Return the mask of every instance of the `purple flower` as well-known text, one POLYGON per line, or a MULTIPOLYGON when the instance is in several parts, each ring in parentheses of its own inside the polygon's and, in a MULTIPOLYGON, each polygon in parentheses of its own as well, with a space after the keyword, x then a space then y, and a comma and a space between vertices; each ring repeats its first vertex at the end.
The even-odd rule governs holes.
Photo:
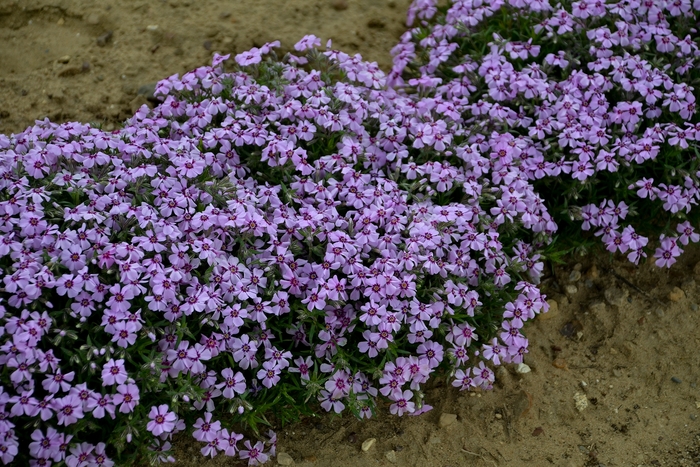
POLYGON ((116 407, 113 401, 113 396, 108 394, 102 395, 96 394, 92 394, 86 405, 87 410, 91 411, 93 417, 97 419, 102 419, 107 412, 113 420, 115 416, 116 407))
POLYGON ((116 384, 120 385, 126 382, 128 375, 125 369, 123 359, 113 360, 115 359, 111 359, 104 364, 101 375, 103 385, 107 385, 107 386, 116 384))
POLYGON ((174 429, 177 419, 177 415, 173 412, 168 411, 169 408, 167 404, 163 404, 157 407, 153 406, 150 410, 149 415, 150 420, 147 425, 147 429, 155 436, 159 436, 163 433, 170 433, 174 429))
POLYGON ((55 410, 58 420, 58 425, 63 425, 67 426, 77 422, 79 419, 83 418, 82 402, 77 395, 70 394, 61 398, 55 399, 52 402, 53 409, 55 410))
POLYGON ((118 394, 114 394, 112 401, 115 405, 119 405, 119 413, 132 413, 140 398, 139 389, 135 384, 127 383, 129 384, 121 384, 117 386, 118 394))
POLYGON ((415 411, 415 403, 409 400, 413 397, 413 392, 409 390, 406 390, 402 393, 398 393, 398 396, 394 396, 396 401, 390 406, 390 412, 397 415, 401 416, 405 413, 411 413, 415 411))
POLYGON ((676 258, 684 251, 680 249, 677 244, 676 239, 667 237, 661 239, 661 246, 657 248, 653 256, 657 258, 655 262, 656 266, 661 267, 669 267, 676 262, 676 258))
POLYGON ((193 426, 196 429, 193 433, 194 438, 199 441, 204 441, 208 442, 216 438, 218 433, 221 429, 221 425, 219 421, 211 422, 212 414, 211 412, 206 412, 204 418, 198 418, 196 422, 193 426))
POLYGON ((81 443, 70 448, 70 455, 67 456, 65 460, 66 465, 70 467, 82 467, 94 462, 94 456, 92 453, 95 448, 95 446, 89 443, 81 443))
POLYGON ((216 384, 218 389, 224 388, 223 393, 224 397, 230 399, 234 398, 238 394, 243 394, 246 389, 245 379, 241 372, 236 372, 235 375, 231 368, 226 368, 221 373, 225 380, 223 383, 216 384))
POLYGON ((273 361, 264 361, 262 367, 264 367, 257 372, 257 378, 262 381, 263 386, 270 388, 275 385, 280 379, 280 375, 281 371, 277 363, 273 361))
POLYGON ((246 448, 245 450, 240 450, 239 455, 241 459, 248 459, 248 466, 254 466, 264 464, 269 459, 268 455, 263 452, 264 448, 264 444, 260 441, 259 441, 252 447, 250 441, 246 440, 244 444, 246 448))

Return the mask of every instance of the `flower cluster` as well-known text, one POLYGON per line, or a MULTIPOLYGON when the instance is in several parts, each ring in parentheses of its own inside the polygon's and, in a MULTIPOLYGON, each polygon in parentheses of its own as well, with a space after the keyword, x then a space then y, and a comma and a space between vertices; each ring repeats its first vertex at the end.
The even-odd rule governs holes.
MULTIPOLYGON (((391 90, 377 65, 332 49, 276 60, 265 57, 277 43, 236 56, 238 66, 226 72, 227 57, 216 56, 212 65, 158 83, 162 104, 152 110, 144 107, 120 130, 108 133, 84 124, 39 122, 21 134, 0 138, 2 309, 2 374, 0 448, 5 464, 18 457, 36 467, 62 461, 71 466, 110 465, 148 447, 151 459, 167 461, 173 433, 192 429, 204 456, 237 455, 254 465, 275 454, 275 434, 261 441, 246 440, 234 427, 256 428, 272 405, 278 415, 299 409, 296 401, 314 399, 326 410, 371 417, 380 397, 388 399, 392 414, 418 414, 427 410, 421 388, 438 368, 454 372, 459 388, 490 388, 495 377, 488 365, 522 361, 528 345, 521 327, 548 306, 536 285, 543 270, 537 251, 557 228, 529 181, 521 156, 536 150, 519 138, 471 135, 449 102, 391 90)), ((308 36, 296 46, 302 52, 319 43, 308 36)))
POLYGON ((474 128, 490 129, 490 137, 510 137, 534 148, 521 158, 530 182, 544 199, 560 228, 570 236, 587 238, 564 228, 573 221, 600 238, 608 251, 622 253, 635 265, 650 252, 647 247, 660 243, 653 255, 658 266, 671 266, 689 240, 696 241, 697 213, 691 209, 700 199, 697 151, 700 134, 700 121, 697 117, 695 88, 698 84, 698 49, 696 17, 700 1, 606 2, 585 0, 552 4, 546 0, 455 1, 439 14, 433 0, 414 0, 408 19, 421 18, 421 24, 405 34, 393 51, 395 64, 388 80, 405 91, 413 89, 446 101, 474 128))
POLYGON ((394 49, 394 68, 387 76, 374 64, 322 45, 316 36, 306 36, 281 60, 275 56, 278 41, 231 57, 215 55, 212 65, 160 81, 156 92, 163 102, 152 110, 144 106, 119 130, 109 133, 86 124, 40 121, 20 134, 0 137, 0 460, 31 465, 110 466, 142 458, 169 463, 172 435, 185 431, 202 443, 203 456, 234 455, 254 466, 275 455, 276 435, 261 433, 260 425, 287 421, 309 411, 309 400, 327 411, 370 417, 383 399, 392 414, 420 414, 430 409, 424 402, 423 385, 439 371, 451 375, 453 386, 465 390, 492 387, 495 365, 522 362, 529 345, 522 328, 548 306, 537 285, 543 272, 543 254, 565 248, 552 239, 574 230, 637 263, 655 248, 656 265, 671 266, 688 243, 700 241, 693 207, 700 199, 697 147, 700 130, 695 111, 698 47, 694 22, 698 1, 624 2, 575 1, 553 6, 546 0, 459 0, 440 10, 435 0, 414 0, 408 21, 420 21, 394 49))

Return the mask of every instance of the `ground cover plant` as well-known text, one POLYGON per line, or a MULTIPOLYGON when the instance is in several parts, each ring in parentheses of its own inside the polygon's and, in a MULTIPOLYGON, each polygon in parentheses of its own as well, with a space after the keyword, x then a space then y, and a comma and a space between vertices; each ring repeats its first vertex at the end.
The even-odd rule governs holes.
POLYGON ((215 56, 212 65, 163 80, 156 89, 163 102, 153 110, 144 107, 119 130, 109 133, 85 124, 40 122, 17 135, 0 136, 0 266, 3 277, 0 344, 0 457, 4 464, 91 466, 128 464, 136 459, 167 462, 173 434, 187 430, 201 443, 203 456, 235 455, 255 466, 275 455, 276 437, 268 428, 318 409, 370 418, 385 400, 390 413, 416 415, 429 410, 420 388, 433 376, 447 376, 458 389, 491 388, 494 365, 522 362, 529 343, 520 330, 547 306, 538 286, 544 257, 557 258, 573 243, 601 236, 606 248, 637 262, 652 252, 658 266, 670 266, 688 241, 697 241, 693 205, 697 204, 697 125, 694 109, 696 3, 635 3, 457 2, 439 11, 434 2, 416 1, 408 17, 419 22, 395 48, 395 67, 387 77, 377 67, 306 36, 295 47, 296 53, 277 58, 275 42, 232 57, 215 56))

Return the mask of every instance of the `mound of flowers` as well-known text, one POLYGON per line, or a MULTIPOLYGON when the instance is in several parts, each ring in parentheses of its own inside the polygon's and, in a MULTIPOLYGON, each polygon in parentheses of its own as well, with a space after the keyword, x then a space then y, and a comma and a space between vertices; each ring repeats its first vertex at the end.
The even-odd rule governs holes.
POLYGON ((392 52, 396 58, 388 81, 406 92, 421 92, 449 102, 471 128, 481 128, 481 138, 510 137, 531 148, 528 152, 502 155, 504 165, 518 160, 560 228, 557 250, 586 252, 598 236, 609 253, 623 254, 635 264, 652 253, 657 266, 670 267, 689 242, 697 242, 698 209, 692 209, 700 199, 698 151, 700 124, 696 111, 696 87, 700 84, 698 36, 700 1, 680 0, 606 2, 598 0, 567 1, 555 4, 538 0, 457 1, 439 11, 434 0, 415 0, 409 10, 409 21, 420 20, 420 25, 407 32, 392 52))
POLYGON ((693 82, 698 80, 694 23, 698 2, 575 2, 552 6, 545 1, 458 1, 440 11, 432 1, 416 0, 408 16, 421 22, 394 48, 395 66, 387 77, 373 64, 322 45, 315 36, 306 36, 280 60, 274 42, 233 57, 215 55, 212 65, 161 81, 156 89, 163 102, 151 111, 145 106, 119 130, 109 133, 86 124, 39 122, 18 135, 0 136, 0 365, 0 458, 4 464, 90 466, 129 465, 135 461, 169 462, 172 436, 185 431, 201 442, 203 456, 237 456, 255 466, 275 455, 276 437, 268 428, 320 409, 370 418, 385 402, 392 415, 419 414, 429 410, 421 390, 431 377, 444 374, 459 389, 491 388, 496 365, 522 362, 528 346, 522 327, 548 307, 538 287, 544 259, 564 255, 574 237, 579 248, 599 236, 609 251, 626 254, 636 264, 652 247, 658 265, 670 266, 688 241, 697 241, 693 205, 698 203, 697 126, 693 82))
POLYGON ((2 141, 2 247, 3 296, 1 459, 45 466, 62 462, 70 466, 123 464, 150 449, 150 458, 168 460, 172 434, 189 429, 201 443, 204 456, 237 455, 255 465, 274 454, 275 440, 244 439, 234 427, 246 427, 261 436, 261 424, 273 406, 278 422, 301 414, 308 400, 331 412, 349 410, 361 418, 373 415, 378 397, 390 401, 390 412, 398 415, 425 412, 421 387, 439 367, 451 372, 455 386, 489 388, 495 376, 487 365, 522 361, 528 343, 519 329, 547 306, 535 285, 543 268, 534 249, 556 228, 519 164, 491 166, 499 151, 528 150, 510 137, 469 144, 460 118, 434 99, 394 92, 377 66, 336 51, 317 52, 318 40, 307 36, 296 48, 306 55, 264 59, 276 43, 238 56, 233 71, 224 71, 225 57, 217 56, 211 66, 162 81, 157 90, 164 102, 152 111, 144 106, 121 130, 109 133, 78 123, 56 125, 46 121, 2 141))

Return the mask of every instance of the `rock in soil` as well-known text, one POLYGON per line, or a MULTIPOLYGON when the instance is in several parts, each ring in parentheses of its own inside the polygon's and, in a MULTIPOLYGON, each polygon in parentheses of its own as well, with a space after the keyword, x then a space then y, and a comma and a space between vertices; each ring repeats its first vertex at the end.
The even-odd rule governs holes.
POLYGON ((288 454, 284 452, 279 452, 277 455, 277 461, 278 465, 288 466, 293 464, 294 462, 293 458, 288 454))
POLYGON ((685 292, 681 289, 678 287, 674 287, 668 296, 669 300, 673 302, 677 302, 685 298, 685 292))
POLYGON ((628 289, 621 289, 617 287, 610 287, 605 290, 604 295, 606 300, 610 305, 617 306, 622 306, 625 302, 629 294, 628 289))
POLYGON ((457 421, 457 416, 456 414, 448 413, 444 413, 440 415, 439 424, 440 427, 443 428, 453 424, 457 421))
POLYGON ((361 448, 363 452, 367 452, 373 447, 376 442, 376 438, 369 438, 362 443, 362 447, 361 448))

